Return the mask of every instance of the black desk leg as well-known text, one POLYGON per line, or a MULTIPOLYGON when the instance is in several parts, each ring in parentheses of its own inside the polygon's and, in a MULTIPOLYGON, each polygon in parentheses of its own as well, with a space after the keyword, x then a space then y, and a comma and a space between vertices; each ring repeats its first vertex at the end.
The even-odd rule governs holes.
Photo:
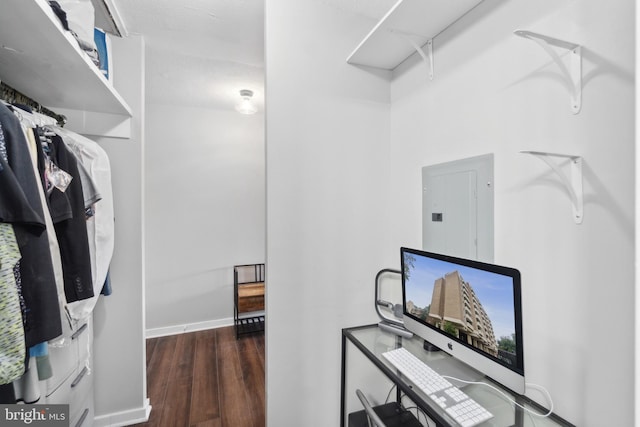
POLYGON ((345 404, 346 406, 345 400, 346 396, 345 395, 345 381, 346 359, 346 338, 343 331, 342 338, 342 343, 341 366, 341 394, 340 417, 340 427, 344 427, 345 415, 345 404))

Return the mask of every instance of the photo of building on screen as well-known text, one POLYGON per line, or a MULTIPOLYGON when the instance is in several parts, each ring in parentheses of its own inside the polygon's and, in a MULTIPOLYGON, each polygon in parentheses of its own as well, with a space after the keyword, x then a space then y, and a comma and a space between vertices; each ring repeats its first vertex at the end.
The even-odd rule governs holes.
POLYGON ((508 355, 499 350, 491 321, 470 284, 464 280, 458 271, 453 271, 440 278, 436 279, 433 288, 431 303, 428 307, 419 307, 409 300, 407 304, 407 310, 413 315, 419 318, 470 345, 500 359, 512 359, 508 355))

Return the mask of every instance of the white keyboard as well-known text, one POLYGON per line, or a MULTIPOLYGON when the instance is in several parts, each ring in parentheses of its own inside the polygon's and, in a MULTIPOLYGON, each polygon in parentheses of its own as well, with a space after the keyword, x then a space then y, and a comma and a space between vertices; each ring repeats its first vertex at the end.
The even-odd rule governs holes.
POLYGON ((441 407, 459 424, 463 427, 472 427, 492 418, 492 414, 459 389, 453 385, 410 352, 404 348, 398 348, 382 354, 390 363, 441 407))

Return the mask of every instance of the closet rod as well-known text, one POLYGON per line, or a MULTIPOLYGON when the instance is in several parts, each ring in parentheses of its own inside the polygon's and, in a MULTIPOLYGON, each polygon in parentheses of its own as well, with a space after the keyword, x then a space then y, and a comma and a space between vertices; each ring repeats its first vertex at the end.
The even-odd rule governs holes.
POLYGON ((0 81, 0 98, 6 102, 12 104, 18 104, 27 105, 35 111, 53 118, 57 121, 58 125, 62 127, 67 121, 65 116, 56 113, 40 104, 36 101, 15 89, 5 83, 0 81))

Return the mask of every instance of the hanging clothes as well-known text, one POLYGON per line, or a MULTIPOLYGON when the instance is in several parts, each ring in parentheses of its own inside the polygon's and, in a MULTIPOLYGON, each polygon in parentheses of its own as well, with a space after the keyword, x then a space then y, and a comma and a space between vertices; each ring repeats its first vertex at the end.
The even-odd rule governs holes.
POLYGON ((55 165, 73 177, 64 193, 55 186, 50 192, 50 197, 62 194, 67 201, 62 211, 55 213, 51 204, 52 216, 56 233, 60 248, 64 280, 64 286, 67 303, 94 297, 89 248, 83 192, 82 186, 75 157, 66 147, 61 137, 54 134, 51 138, 50 151, 50 158, 55 165))
POLYGON ((94 141, 81 135, 59 127, 52 127, 53 131, 63 138, 64 142, 75 155, 79 164, 83 165, 97 189, 100 198, 99 202, 92 204, 91 197, 85 194, 85 204, 88 208, 91 203, 92 215, 87 220, 87 229, 92 265, 94 292, 94 297, 89 299, 69 304, 68 309, 72 317, 76 319, 86 317, 93 309, 100 294, 107 295, 111 294, 111 289, 108 272, 114 249, 114 243, 115 225, 110 163, 106 151, 94 141))
POLYGON ((94 142, 72 132, 55 127, 50 121, 43 121, 41 115, 0 103, 0 320, 6 325, 10 313, 13 327, 3 327, 3 334, 0 338, 0 403, 37 402, 40 397, 38 382, 51 377, 55 368, 49 361, 48 346, 64 346, 67 335, 62 333, 77 321, 90 315, 108 277, 108 271, 113 251, 114 222, 110 167, 106 152, 94 142), (17 251, 6 253, 12 232, 17 251))
POLYGON ((21 257, 12 224, 0 223, 0 324, 2 324, 2 334, 0 334, 0 384, 7 384, 22 376, 25 370, 25 359, 26 355, 23 317, 14 269, 19 262, 21 257))
MULTIPOLYGON (((16 104, 9 106, 0 99, 0 322, 3 326, 0 336, 0 403, 37 403, 43 397, 47 403, 50 389, 56 388, 61 377, 54 372, 60 367, 56 362, 61 355, 60 348, 72 343, 72 331, 92 312, 99 294, 107 280, 113 245, 114 225, 109 163, 105 152, 94 142, 85 145, 86 139, 74 134, 75 139, 84 140, 71 145, 60 135, 51 134, 54 123, 61 123, 60 116, 53 122, 39 113, 23 113, 16 104), (45 398, 43 384, 47 380, 45 398)), ((9 98, 40 108, 35 101, 7 94, 9 98)))
POLYGON ((3 104, 0 104, 0 131, 7 161, 0 157, 0 221, 13 224, 15 234, 22 258, 20 264, 20 273, 22 280, 22 294, 27 308, 25 322, 25 339, 27 348, 43 342, 53 339, 62 333, 61 316, 55 279, 44 218, 44 208, 38 194, 38 183, 34 173, 26 140, 19 121, 12 111, 3 104))
MULTIPOLYGON (((59 245, 56 237, 53 223, 49 209, 44 209, 44 215, 55 279, 61 316, 63 316, 62 322, 67 321, 66 297, 64 290, 64 282, 59 245)), ((53 371, 48 352, 48 343, 44 342, 28 348, 29 356, 36 359, 37 376, 39 380, 44 380, 53 376, 53 371)), ((27 141, 32 163, 32 167, 34 175, 39 182, 44 183, 44 176, 40 176, 38 166, 38 160, 43 161, 38 150, 38 145, 34 134, 35 128, 26 127, 23 122, 23 129, 27 141)), ((27 399, 34 394, 29 392, 29 387, 24 387, 24 381, 16 382, 16 397, 24 401, 25 396, 17 393, 22 393, 26 391, 27 399)), ((45 194, 45 187, 44 184, 38 188, 39 197, 44 206, 48 206, 45 194)), ((33 382, 28 380, 26 384, 30 384, 33 382)), ((28 374, 33 376, 33 371, 28 374)), ((56 338, 56 342, 62 338, 56 338)))
MULTIPOLYGON (((3 385, 0 389, 0 403, 35 402, 40 398, 38 379, 42 380, 52 376, 52 371, 47 350, 47 341, 38 344, 28 349, 28 353, 21 358, 20 362, 23 374, 10 383, 3 385), (35 368, 30 368, 25 371, 25 362, 35 368), (25 358, 27 354, 30 358, 25 358)), ((57 293, 60 317, 66 314, 65 305, 64 288, 60 257, 53 226, 48 209, 43 209, 43 214, 52 262, 57 293)), ((38 160, 36 142, 31 128, 26 127, 25 121, 27 118, 18 110, 12 111, 18 116, 25 138, 31 164, 30 170, 36 183, 41 183, 43 179, 38 172, 37 164, 38 160)), ((22 283, 20 273, 20 266, 19 261, 14 268, 14 274, 19 297, 22 297, 22 283)), ((42 206, 47 206, 43 185, 35 185, 35 189, 42 206)), ((10 368, 12 359, 0 359, 0 372, 10 368)), ((22 313, 27 313, 28 311, 24 298, 20 298, 20 308, 22 313)), ((26 326, 20 321, 20 327, 26 326)), ((23 336, 22 344, 24 347, 25 341, 23 336)), ((23 319, 28 318, 24 314, 23 319)), ((61 322, 65 320, 61 318, 61 322)))
MULTIPOLYGON (((60 251, 53 223, 49 209, 45 209, 43 213, 49 245, 55 280, 60 308, 61 313, 66 313, 66 299, 64 291, 64 281, 60 251)), ((29 152, 31 157, 33 173, 36 178, 41 184, 37 189, 38 195, 43 206, 48 206, 47 199, 45 193, 44 176, 39 173, 39 164, 44 164, 43 156, 35 137, 34 132, 35 128, 23 127, 23 130, 28 143, 29 152)))

